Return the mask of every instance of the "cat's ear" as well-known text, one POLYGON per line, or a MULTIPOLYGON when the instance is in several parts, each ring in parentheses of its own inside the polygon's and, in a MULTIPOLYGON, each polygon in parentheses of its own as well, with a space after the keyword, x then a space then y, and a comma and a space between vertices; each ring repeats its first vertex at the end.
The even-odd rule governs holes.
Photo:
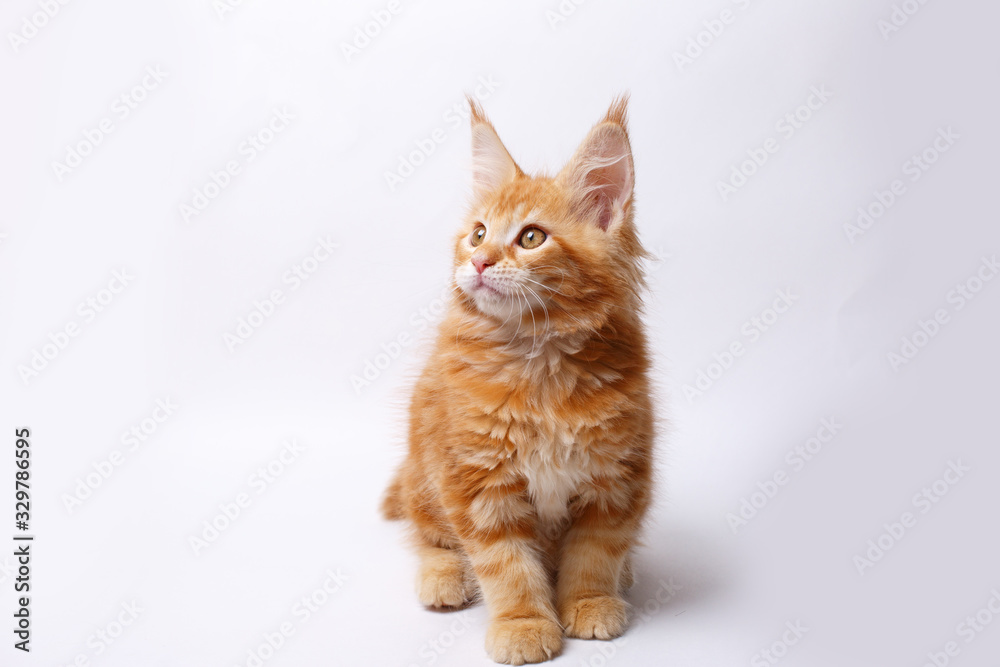
POLYGON ((492 125, 477 102, 468 96, 471 114, 473 187, 480 194, 492 191, 523 174, 503 144, 492 125))
POLYGON ((593 128, 558 177, 563 186, 570 190, 578 215, 592 221, 606 231, 615 223, 625 218, 631 205, 634 181, 634 168, 627 128, 627 96, 622 96, 613 103, 604 119, 593 128))

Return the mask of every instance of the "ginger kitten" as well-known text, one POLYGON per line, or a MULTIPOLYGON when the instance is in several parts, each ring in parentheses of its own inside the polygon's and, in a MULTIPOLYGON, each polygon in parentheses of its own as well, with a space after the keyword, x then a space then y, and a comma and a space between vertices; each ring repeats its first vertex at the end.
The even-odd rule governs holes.
POLYGON ((621 98, 590 132, 566 167, 555 176, 528 176, 517 166, 477 103, 471 100, 474 197, 469 213, 454 241, 454 293, 431 355, 410 402, 409 453, 389 488, 382 508, 387 518, 405 518, 413 525, 419 554, 418 597, 423 604, 438 608, 463 606, 481 594, 491 615, 485 646, 494 661, 519 665, 547 660, 560 653, 564 637, 611 639, 623 633, 628 617, 622 591, 632 584, 630 555, 651 497, 653 422, 646 337, 640 317, 644 253, 633 223, 633 163, 626 123, 627 98, 621 98))

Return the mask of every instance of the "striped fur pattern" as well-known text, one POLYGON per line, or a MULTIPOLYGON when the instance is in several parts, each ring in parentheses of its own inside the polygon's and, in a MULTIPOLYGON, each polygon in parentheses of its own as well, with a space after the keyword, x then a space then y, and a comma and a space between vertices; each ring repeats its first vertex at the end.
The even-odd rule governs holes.
POLYGON ((434 608, 458 608, 482 598, 491 613, 485 648, 494 661, 516 665, 544 661, 559 654, 565 637, 609 639, 623 634, 628 620, 622 593, 632 580, 630 560, 651 495, 653 428, 647 344, 640 316, 644 282, 640 260, 646 256, 633 225, 633 164, 626 122, 626 98, 616 101, 559 174, 528 176, 516 165, 478 105, 472 102, 474 196, 467 218, 455 238, 454 293, 431 356, 415 388, 410 408, 409 452, 385 496, 383 514, 411 523, 420 561, 417 590, 420 602, 434 608), (518 244, 522 234, 531 227, 545 232, 545 242, 529 250, 518 244), (472 241, 480 225, 486 230, 479 245, 472 241))

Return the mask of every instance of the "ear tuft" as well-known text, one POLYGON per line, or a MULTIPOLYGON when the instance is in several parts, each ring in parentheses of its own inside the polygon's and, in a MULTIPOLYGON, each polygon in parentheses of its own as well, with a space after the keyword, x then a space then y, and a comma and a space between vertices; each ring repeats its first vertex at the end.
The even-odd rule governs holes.
POLYGON ((629 97, 629 93, 624 93, 614 99, 605 117, 603 122, 606 122, 618 125, 627 133, 627 126, 628 120, 627 116, 629 97))
POLYGON ((467 94, 471 119, 473 187, 479 195, 495 190, 506 182, 513 180, 523 173, 510 155, 477 101, 467 94))
POLYGON ((560 176, 562 183, 571 190, 579 213, 583 218, 592 221, 606 232, 616 220, 623 219, 631 206, 634 181, 634 167, 627 129, 627 95, 623 95, 614 101, 604 119, 592 129, 560 176))
POLYGON ((479 102, 472 95, 466 94, 466 99, 470 107, 471 121, 473 125, 477 123, 489 123, 489 122, 479 102))

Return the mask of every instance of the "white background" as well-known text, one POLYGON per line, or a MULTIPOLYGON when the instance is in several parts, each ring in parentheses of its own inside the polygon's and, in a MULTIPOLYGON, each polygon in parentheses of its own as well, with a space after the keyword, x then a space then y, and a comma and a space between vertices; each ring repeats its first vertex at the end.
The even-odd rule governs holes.
MULTIPOLYGON (((617 93, 630 90, 639 229, 654 253, 648 308, 664 427, 658 495, 630 602, 650 609, 619 643, 569 641, 556 665, 752 665, 796 621, 809 630, 781 659, 781 665, 920 665, 955 640, 959 667, 993 667, 1000 652, 1000 618, 969 638, 957 627, 1000 590, 996 426, 1000 281, 987 282, 960 310, 948 295, 1000 249, 994 198, 998 174, 996 3, 927 1, 897 32, 879 29, 893 14, 892 0, 807 3, 792 0, 564 3, 550 2, 407 2, 358 54, 342 51, 386 4, 249 0, 221 15, 211 2, 72 1, 43 22, 37 0, 15 0, 0 11, 3 140, 0 155, 0 397, 5 476, 13 476, 14 427, 32 430, 32 652, 22 655, 5 629, 0 665, 243 665, 284 622, 295 629, 264 665, 485 665, 483 606, 448 615, 423 610, 413 595, 414 564, 400 526, 379 520, 377 500, 403 448, 406 395, 426 345, 393 346, 400 335, 427 341, 426 316, 448 279, 450 240, 468 196, 468 129, 448 112, 486 79, 496 86, 483 104, 515 158, 528 170, 559 168, 617 93), (203 211, 186 222, 179 208, 234 158, 242 169, 203 211), (781 147, 725 202, 717 186, 770 137, 781 147), (859 572, 855 559, 907 510, 918 519, 879 561, 859 572), (897 178, 907 189, 868 230, 850 240, 844 229, 897 178), (727 517, 780 470, 789 480, 735 535, 727 517), (894 369, 888 357, 940 308, 949 319, 909 362, 894 369), (242 492, 252 503, 197 555, 189 540, 242 492), (843 424, 834 438, 798 472, 784 458, 816 433, 824 417, 843 424), (912 500, 958 460, 970 470, 924 515, 912 500), (282 280, 324 237, 340 246, 297 290, 282 280), (395 189, 384 177, 439 127, 445 140, 395 189), (106 117, 115 128, 68 175, 53 167, 106 117), (276 288, 284 302, 240 345, 223 340, 276 288), (903 165, 932 145, 940 127, 960 136, 915 183, 903 165), (791 290, 795 304, 753 342, 742 327, 769 307, 777 290, 791 290), (250 478, 291 439, 304 449, 261 494, 250 478), (121 440, 167 397, 179 407, 133 452, 121 440), (276 108, 295 117, 250 163, 239 146, 267 125, 276 108), (77 309, 124 269, 133 278, 91 322, 77 309), (789 138, 775 125, 806 102, 813 86, 833 93, 789 138), (305 623, 292 607, 323 585, 328 570, 347 577, 305 623), (114 101, 142 83, 147 66, 167 74, 124 119, 114 101), (95 639, 99 628, 116 634, 120 606, 135 601, 143 611, 109 646, 95 639), (724 371, 710 366, 736 341, 745 349, 724 371), (707 46, 688 64, 675 60, 698 35, 707 46), (87 477, 100 484, 81 503, 66 504, 87 477), (714 38, 705 26, 728 8, 732 21, 714 38), (688 398, 701 370, 718 378, 699 396, 688 398), (93 475, 117 449, 122 459, 105 480, 93 475), (80 327, 60 351, 49 345, 71 323, 80 327), (50 354, 37 374, 24 373, 36 352, 50 354), (15 45, 26 20, 45 24, 15 45), (385 367, 357 389, 368 362, 385 367)), ((2 615, 14 613, 12 556, 1 557, 2 615)), ((12 482, 1 483, 4 524, 14 531, 12 482)))

